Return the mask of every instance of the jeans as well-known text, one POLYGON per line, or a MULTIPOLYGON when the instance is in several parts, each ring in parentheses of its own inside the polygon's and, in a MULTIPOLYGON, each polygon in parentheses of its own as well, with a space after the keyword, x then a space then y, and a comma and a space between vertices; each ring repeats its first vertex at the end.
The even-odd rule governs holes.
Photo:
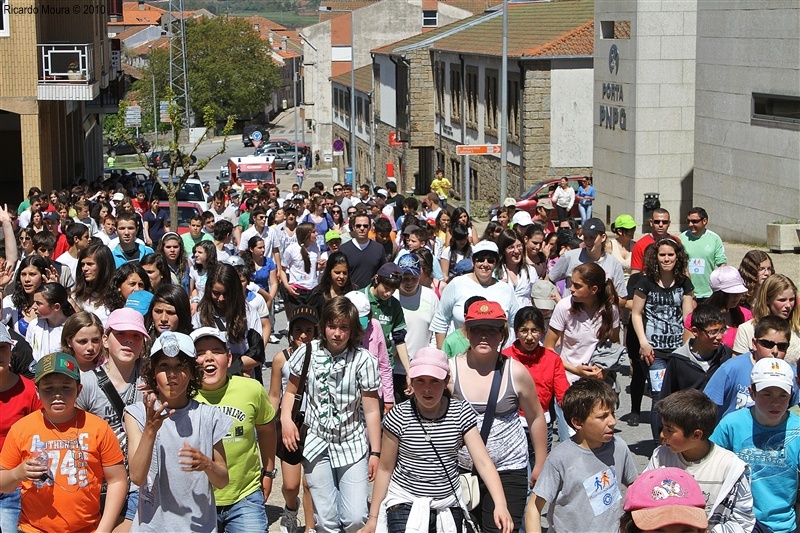
MULTIPOLYGON (((398 504, 387 509, 386 513, 388 533, 405 533, 406 527, 411 509, 411 504, 398 504)), ((455 524, 457 533, 461 533, 464 517, 462 509, 458 507, 451 507, 450 511, 453 517, 455 524)), ((432 510, 430 513, 429 528, 429 533, 437 533, 437 511, 432 510)))
POLYGON ((18 523, 21 512, 21 489, 19 486, 15 491, 10 493, 0 494, 0 532, 18 532, 18 523))
POLYGON ((368 512, 369 487, 368 482, 368 459, 366 455, 355 463, 337 468, 332 467, 328 453, 326 451, 312 461, 303 460, 306 478, 314 504, 318 532, 338 533, 342 531, 354 533, 365 525, 368 512))
POLYGON ((136 490, 128 493, 121 514, 124 514, 124 518, 127 520, 133 520, 135 516, 138 506, 139 496, 139 492, 140 491, 136 490))
POLYGON ((581 222, 583 223, 590 218, 592 218, 592 210, 593 204, 584 205, 579 202, 578 208, 581 218, 581 222))
POLYGON ((265 506, 265 502, 260 488, 236 503, 231 505, 217 507, 217 525, 219 532, 236 533, 261 533, 266 532, 268 527, 265 506))

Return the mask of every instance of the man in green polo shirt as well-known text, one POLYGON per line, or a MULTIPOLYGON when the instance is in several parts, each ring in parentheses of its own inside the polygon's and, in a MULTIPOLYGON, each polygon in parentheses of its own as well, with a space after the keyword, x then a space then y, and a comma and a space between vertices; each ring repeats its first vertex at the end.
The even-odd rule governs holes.
POLYGON ((706 210, 700 207, 692 207, 687 216, 688 230, 680 234, 680 239, 689 258, 688 269, 694 289, 694 297, 700 302, 710 297, 712 293, 710 282, 711 273, 717 268, 726 264, 727 260, 723 243, 720 237, 714 232, 707 229, 708 217, 706 210))

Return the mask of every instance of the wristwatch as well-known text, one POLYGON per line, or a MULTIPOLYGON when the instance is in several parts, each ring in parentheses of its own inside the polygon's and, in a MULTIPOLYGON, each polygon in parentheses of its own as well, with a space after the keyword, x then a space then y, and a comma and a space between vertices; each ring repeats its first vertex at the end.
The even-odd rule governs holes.
POLYGON ((276 477, 277 473, 277 468, 275 468, 271 471, 267 471, 266 469, 262 468, 261 474, 262 478, 265 477, 269 477, 267 478, 273 479, 276 477))

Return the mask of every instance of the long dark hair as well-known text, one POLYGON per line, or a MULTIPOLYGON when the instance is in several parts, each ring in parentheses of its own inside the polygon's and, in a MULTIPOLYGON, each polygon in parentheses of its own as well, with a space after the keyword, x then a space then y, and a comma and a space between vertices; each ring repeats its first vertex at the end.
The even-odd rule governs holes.
POLYGON ((324 302, 330 298, 330 290, 332 285, 331 272, 336 266, 344 264, 348 270, 348 278, 343 289, 343 295, 355 289, 349 274, 350 270, 350 266, 347 257, 344 253, 337 251, 328 257, 325 269, 314 292, 320 295, 324 302))
POLYGON ((660 272, 658 258, 658 250, 661 246, 666 245, 672 247, 676 254, 676 261, 673 270, 673 274, 676 284, 681 284, 686 277, 686 273, 688 261, 688 257, 681 243, 670 237, 663 237, 656 242, 648 246, 645 251, 643 260, 644 264, 644 274, 657 284, 660 272))
MULTIPOLYGON (((606 272, 594 262, 581 264, 573 270, 573 278, 576 273, 588 287, 596 286, 598 289, 596 296, 600 305, 601 325, 597 333, 597 339, 601 342, 609 340, 614 329, 614 306, 617 304, 618 296, 611 279, 606 279, 606 272)), ((583 309, 583 304, 573 301, 569 312, 576 313, 583 309)))
POLYGON ((311 273, 311 267, 310 258, 305 243, 315 228, 315 224, 308 222, 303 222, 296 227, 296 235, 297 243, 300 247, 302 259, 303 259, 304 269, 306 273, 311 273))
POLYGON ((108 292, 105 305, 111 311, 124 307, 126 302, 121 292, 121 287, 128 277, 134 274, 138 274, 144 285, 144 290, 151 292, 151 283, 149 278, 143 268, 138 263, 127 263, 120 266, 113 274, 112 280, 113 290, 108 292))
POLYGON ((44 284, 47 276, 47 271, 51 264, 48 260, 41 256, 37 255, 31 255, 24 258, 21 262, 15 277, 15 282, 14 291, 11 299, 14 307, 20 310, 28 307, 32 301, 33 293, 27 295, 20 280, 22 270, 30 266, 32 266, 40 271, 43 279, 42 284, 44 284))
POLYGON ((35 290, 35 293, 41 293, 49 305, 60 304, 61 310, 66 318, 74 314, 74 310, 69 301, 69 296, 67 291, 60 283, 52 282, 43 284, 35 290))
POLYGON ((458 207, 452 212, 451 217, 451 226, 456 225, 463 225, 468 228, 473 227, 472 221, 470 216, 467 210, 463 207, 458 207), (462 214, 467 214, 468 220, 466 224, 462 224, 459 220, 462 214))
POLYGON ((173 269, 166 258, 166 254, 164 254, 164 246, 167 240, 172 240, 177 241, 180 249, 177 259, 177 267, 175 271, 179 284, 184 278, 188 269, 188 262, 182 238, 177 234, 173 232, 169 232, 164 236, 163 236, 159 243, 157 252, 162 254, 169 268, 173 269))
POLYGON ((94 300, 99 303, 106 304, 107 295, 114 290, 112 279, 116 268, 113 255, 109 247, 101 241, 93 242, 85 249, 80 252, 78 262, 74 298, 79 301, 85 301, 94 300), (97 264, 97 278, 90 283, 85 280, 82 269, 82 262, 92 256, 97 264))
MULTIPOLYGON (((195 359, 181 351, 177 356, 183 365, 187 366, 187 372, 190 377, 187 387, 187 397, 190 399, 196 396, 198 392, 202 387, 203 375, 203 370, 201 366, 197 364, 195 359)), ((159 390, 157 384, 155 370, 160 359, 167 356, 161 350, 151 357, 145 358, 141 369, 141 375, 149 389, 157 394, 159 390)))
POLYGON ((531 268, 526 259, 525 246, 522 240, 514 230, 507 229, 502 231, 497 240, 499 255, 499 260, 495 272, 502 277, 503 270, 508 268, 505 251, 507 247, 512 245, 518 241, 522 244, 522 255, 519 267, 520 272, 525 270, 530 281, 534 279, 531 268))
POLYGON ((197 272, 201 272, 210 273, 218 263, 217 256, 217 249, 212 241, 200 241, 194 245, 192 252, 193 252, 199 247, 205 251, 206 255, 205 264, 199 264, 195 263, 194 267, 197 272))
MULTIPOLYGON (((251 270, 255 264, 253 257, 252 251, 257 245, 259 241, 265 241, 260 235, 253 235, 247 242, 247 249, 240 254, 246 265, 251 265, 251 270)), ((268 256, 268 254, 265 247, 264 261, 268 256)))
POLYGON ((247 329, 247 314, 246 301, 239 276, 234 267, 225 263, 218 263, 216 267, 208 273, 205 292, 199 306, 198 312, 200 317, 201 325, 217 328, 216 317, 220 316, 212 299, 213 286, 218 283, 226 288, 224 307, 224 317, 227 336, 229 343, 237 343, 244 340, 247 329))
POLYGON ((194 329, 191 322, 191 314, 189 297, 183 287, 178 285, 166 284, 162 284, 155 292, 147 312, 144 318, 144 322, 147 329, 153 339, 161 333, 156 331, 152 316, 153 309, 157 303, 164 303, 174 307, 178 318, 178 328, 176 331, 181 333, 190 334, 194 329))
POLYGON ((450 264, 449 277, 453 277, 452 273, 457 262, 457 255, 460 251, 465 259, 472 257, 472 246, 469 239, 469 235, 467 227, 457 223, 453 223, 455 217, 451 217, 451 232, 449 260, 450 264), (465 244, 460 250, 454 243, 458 240, 463 240, 466 239, 465 244))

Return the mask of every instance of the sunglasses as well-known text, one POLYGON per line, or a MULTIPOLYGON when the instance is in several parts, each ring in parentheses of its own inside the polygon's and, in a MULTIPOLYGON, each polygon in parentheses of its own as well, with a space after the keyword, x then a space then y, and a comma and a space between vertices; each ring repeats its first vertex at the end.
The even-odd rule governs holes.
POLYGON ((790 346, 790 342, 776 342, 765 339, 756 339, 757 343, 766 349, 772 349, 777 346, 779 352, 786 352, 790 346))
POLYGON ((354 227, 361 229, 368 228, 371 226, 368 224, 355 224, 354 227))
POLYGON ((337 191, 341 191, 344 189, 340 187, 337 188, 333 188, 334 193, 335 192, 337 191))
POLYGON ((473 256, 473 261, 476 263, 482 262, 486 262, 490 264, 497 264, 498 258, 491 254, 484 254, 486 255, 473 256))
POLYGON ((331 211, 333 212, 331 213, 336 214, 340 214, 343 212, 340 210, 335 209, 331 211))
POLYGON ((702 219, 687 219, 687 222, 690 224, 698 224, 702 222, 702 219))
POLYGON ((671 221, 667 220, 652 220, 652 223, 655 225, 669 225, 671 221))
POLYGON ((31 237, 27 236, 20 236, 19 239, 21 241, 28 241, 32 240, 31 237))

